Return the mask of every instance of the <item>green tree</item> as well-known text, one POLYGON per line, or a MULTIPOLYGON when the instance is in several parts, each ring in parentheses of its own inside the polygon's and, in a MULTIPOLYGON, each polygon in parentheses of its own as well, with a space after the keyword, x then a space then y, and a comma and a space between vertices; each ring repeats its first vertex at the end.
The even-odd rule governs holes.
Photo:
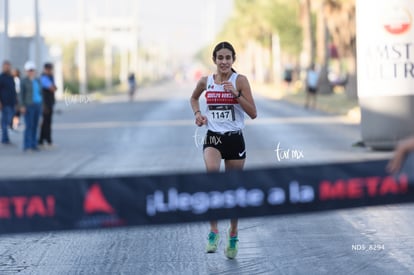
MULTIPOLYGON (((92 40, 87 42, 87 58, 88 56, 87 70, 89 82, 88 83, 88 90, 94 90, 103 89, 105 86, 105 77, 103 53, 104 44, 104 40, 92 40)), ((63 46, 63 68, 64 86, 70 91, 74 93, 78 93, 79 86, 78 81, 77 66, 76 62, 77 42, 73 41, 63 46)), ((120 69, 119 60, 119 56, 114 53, 113 78, 113 84, 119 84, 119 79, 118 77, 120 69)))
POLYGON ((279 0, 236 0, 234 4, 234 11, 232 16, 225 25, 218 38, 226 39, 233 41, 236 46, 242 47, 246 46, 247 41, 252 39, 258 41, 264 46, 269 46, 271 42, 270 36, 276 32, 280 37, 281 47, 286 51, 293 54, 298 54, 301 49, 301 27, 297 19, 299 15, 297 1, 279 0))
MULTIPOLYGON (((325 88, 330 86, 326 77, 329 58, 329 44, 335 45, 338 50, 339 56, 347 69, 349 76, 347 91, 351 98, 356 96, 356 89, 355 62, 356 58, 355 37, 355 0, 239 0, 235 0, 233 14, 227 22, 219 35, 218 40, 230 40, 237 49, 245 49, 251 41, 260 44, 263 49, 272 49, 272 36, 277 34, 280 39, 280 45, 283 53, 293 56, 298 60, 300 53, 303 59, 301 64, 306 67, 312 63, 317 63, 321 65, 326 79, 325 88)), ((204 50, 200 55, 210 62, 210 51, 204 50)))
POLYGON ((328 67, 332 63, 330 53, 329 44, 334 45, 339 55, 339 59, 335 63, 346 64, 340 67, 345 67, 349 74, 348 82, 346 88, 347 94, 352 98, 356 98, 356 87, 355 64, 356 59, 355 34, 355 0, 300 0, 301 6, 301 20, 303 31, 303 51, 307 59, 307 65, 311 63, 318 63, 321 67, 321 93, 328 93, 332 92, 331 86, 327 77, 328 67))
MULTIPOLYGON (((275 50, 279 45, 273 45, 274 41, 279 41, 283 52, 294 56, 298 56, 302 47, 302 29, 299 22, 299 2, 286 0, 235 0, 233 13, 231 17, 227 22, 219 35, 217 39, 230 41, 241 53, 253 44, 257 52, 255 56, 253 55, 251 60, 253 73, 257 76, 260 70, 263 79, 271 80, 275 74, 275 69, 274 62, 281 62, 275 59, 280 56, 275 56, 275 50)), ((210 58, 205 50, 200 55, 206 58, 210 58)))

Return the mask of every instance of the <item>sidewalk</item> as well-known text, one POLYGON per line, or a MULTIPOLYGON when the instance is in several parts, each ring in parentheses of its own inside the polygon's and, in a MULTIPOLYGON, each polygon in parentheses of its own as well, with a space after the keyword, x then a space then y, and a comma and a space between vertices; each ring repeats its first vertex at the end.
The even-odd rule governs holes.
MULTIPOLYGON (((352 100, 348 99, 344 91, 339 90, 331 94, 318 94, 317 99, 316 110, 335 115, 342 116, 349 121, 356 124, 360 123, 360 109, 357 100, 352 100)), ((304 107, 306 95, 302 88, 298 86, 291 86, 289 92, 283 84, 279 85, 271 84, 261 84, 253 83, 252 86, 253 91, 268 99, 277 100, 283 100, 301 107, 304 107)))

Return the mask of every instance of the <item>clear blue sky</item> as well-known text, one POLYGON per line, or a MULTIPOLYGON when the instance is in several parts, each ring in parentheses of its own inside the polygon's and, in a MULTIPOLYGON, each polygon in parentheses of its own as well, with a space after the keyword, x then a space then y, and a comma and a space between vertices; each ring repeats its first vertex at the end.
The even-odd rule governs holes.
MULTIPOLYGON (((141 29, 141 39, 155 43, 167 43, 174 47, 188 46, 189 51, 193 51, 205 44, 212 33, 217 32, 221 30, 222 25, 231 13, 233 6, 233 0, 120 0, 85 0, 87 18, 100 17, 106 17, 105 5, 107 1, 111 4, 111 16, 115 18, 130 16, 133 11, 132 4, 138 2, 139 10, 137 19, 141 29)), ((76 21, 78 17, 77 12, 77 8, 78 0, 63 1, 59 0, 39 0, 39 3, 42 22, 55 21, 76 21)), ((27 20, 33 19, 33 12, 34 0, 9 0, 10 10, 10 20, 13 22, 20 20, 27 20)), ((0 4, 4 1, 0 0, 0 4)))

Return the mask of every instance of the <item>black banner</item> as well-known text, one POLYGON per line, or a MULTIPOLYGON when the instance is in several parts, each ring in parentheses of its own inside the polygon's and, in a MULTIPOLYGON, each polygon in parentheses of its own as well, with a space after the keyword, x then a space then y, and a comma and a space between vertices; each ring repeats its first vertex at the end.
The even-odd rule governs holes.
POLYGON ((407 162, 402 172, 397 175, 390 175, 385 172, 386 160, 301 166, 218 173, 205 173, 147 176, 43 179, 19 180, 0 180, 0 233, 9 233, 98 228, 205 221, 213 219, 223 219, 301 213, 367 206, 410 202, 414 202, 414 176, 413 161, 407 162))

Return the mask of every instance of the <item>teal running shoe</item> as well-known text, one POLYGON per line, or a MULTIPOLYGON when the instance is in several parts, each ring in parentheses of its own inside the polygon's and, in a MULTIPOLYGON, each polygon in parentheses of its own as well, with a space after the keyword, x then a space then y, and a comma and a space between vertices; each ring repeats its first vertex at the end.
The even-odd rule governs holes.
POLYGON ((237 236, 230 237, 230 230, 228 233, 228 239, 227 244, 225 248, 225 254, 228 259, 233 259, 237 256, 238 250, 238 241, 239 241, 237 236))
POLYGON ((209 253, 215 253, 217 250, 219 244, 219 240, 220 238, 218 233, 210 232, 208 236, 208 242, 206 248, 206 252, 209 253))

